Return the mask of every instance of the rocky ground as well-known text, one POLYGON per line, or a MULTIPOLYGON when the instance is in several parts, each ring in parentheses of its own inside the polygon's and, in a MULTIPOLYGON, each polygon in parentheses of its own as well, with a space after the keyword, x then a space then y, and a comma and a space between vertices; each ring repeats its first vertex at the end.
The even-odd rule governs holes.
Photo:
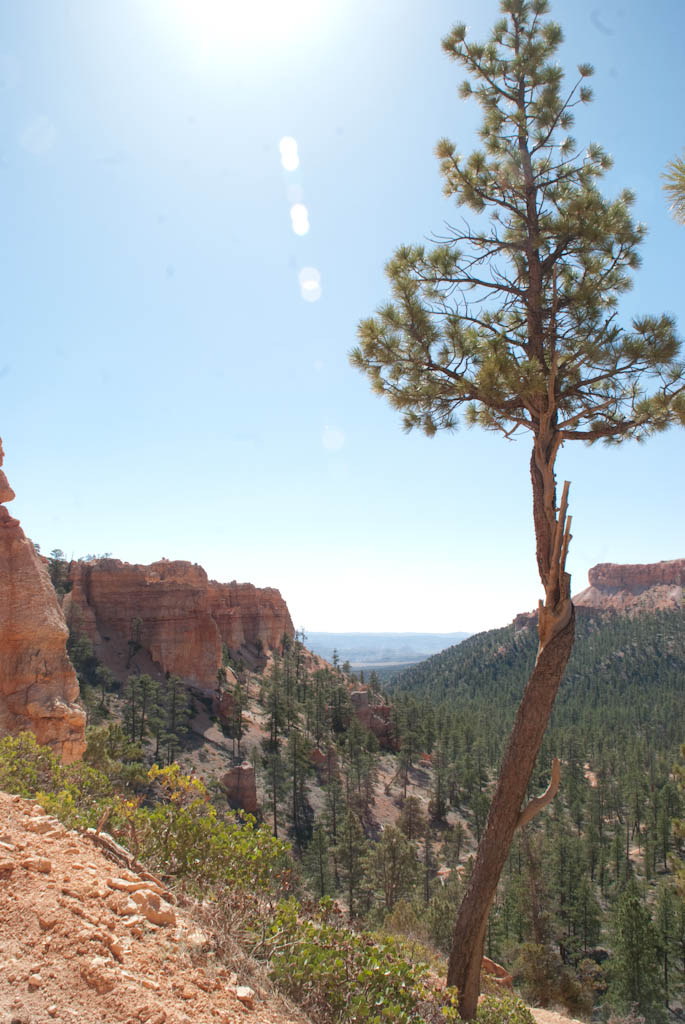
POLYGON ((307 1024, 306 1018, 286 1005, 276 994, 250 977, 250 987, 226 964, 207 951, 207 937, 152 875, 128 870, 107 857, 91 836, 68 830, 33 802, 0 793, 0 1024, 114 1024, 119 1021, 128 1024, 307 1024))
MULTIPOLYGON (((69 831, 34 802, 0 793, 0 1024, 224 1024, 312 1024, 303 1014, 288 1004, 252 969, 246 979, 212 953, 208 936, 155 877, 143 871, 131 871, 112 859, 91 834, 69 831)), ((560 1014, 533 1009, 538 1024, 576 1024, 560 1014)))

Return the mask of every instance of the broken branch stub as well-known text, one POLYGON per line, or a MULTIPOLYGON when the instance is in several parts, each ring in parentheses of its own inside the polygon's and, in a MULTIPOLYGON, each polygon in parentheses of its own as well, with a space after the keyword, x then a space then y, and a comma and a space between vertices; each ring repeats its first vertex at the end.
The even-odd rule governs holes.
POLYGON ((520 829, 530 822, 538 813, 554 799, 559 788, 561 775, 560 774, 560 759, 555 757, 552 763, 551 779, 548 787, 544 793, 539 797, 533 798, 520 813, 516 828, 520 829))

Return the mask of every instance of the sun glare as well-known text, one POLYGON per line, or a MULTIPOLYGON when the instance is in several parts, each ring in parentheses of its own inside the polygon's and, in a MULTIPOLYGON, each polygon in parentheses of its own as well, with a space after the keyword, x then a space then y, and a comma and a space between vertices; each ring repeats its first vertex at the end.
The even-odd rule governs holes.
POLYGON ((183 39, 184 44, 197 56, 205 60, 220 59, 230 53, 246 53, 246 47, 254 46, 256 50, 286 46, 300 40, 316 27, 321 15, 322 0, 167 0, 159 6, 160 14, 167 26, 183 39))

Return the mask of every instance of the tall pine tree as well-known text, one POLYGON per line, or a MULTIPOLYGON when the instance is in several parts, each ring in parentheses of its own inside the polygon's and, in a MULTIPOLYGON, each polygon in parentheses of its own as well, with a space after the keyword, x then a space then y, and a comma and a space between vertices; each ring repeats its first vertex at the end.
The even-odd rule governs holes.
POLYGON ((614 442, 643 437, 685 418, 685 377, 673 320, 667 315, 641 316, 624 329, 617 320, 618 297, 630 287, 644 230, 631 219, 632 194, 625 190, 616 200, 605 200, 597 184, 612 162, 599 145, 578 146, 571 135, 575 106, 590 101, 590 65, 580 64, 576 84, 562 93, 563 72, 554 57, 562 40, 562 28, 546 19, 548 0, 501 0, 502 15, 485 45, 468 40, 466 25, 457 25, 442 43, 445 50, 470 75, 460 88, 463 99, 473 95, 483 108, 482 147, 464 159, 447 139, 437 145, 446 195, 475 216, 464 228, 450 228, 441 244, 402 246, 387 264, 393 300, 359 326, 360 345, 351 353, 352 362, 369 376, 374 389, 402 413, 405 429, 419 428, 430 434, 455 427, 460 412, 472 423, 510 438, 527 432, 533 444, 530 464, 537 563, 545 599, 539 603, 537 660, 517 714, 472 875, 458 914, 447 979, 459 989, 461 1016, 471 1019, 476 1013, 481 960, 489 912, 552 707, 573 643, 575 625, 566 560, 570 538, 567 484, 558 502, 555 469, 560 448, 568 441, 614 442))

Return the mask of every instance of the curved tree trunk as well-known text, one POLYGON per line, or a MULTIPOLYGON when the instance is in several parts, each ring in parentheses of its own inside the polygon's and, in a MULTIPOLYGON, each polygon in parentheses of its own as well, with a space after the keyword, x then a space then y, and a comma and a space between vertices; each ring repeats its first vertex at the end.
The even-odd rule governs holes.
POLYGON ((447 983, 459 989, 459 1012, 465 1020, 475 1016, 480 988, 480 969, 489 912, 519 819, 522 804, 562 676, 569 658, 574 638, 574 616, 572 612, 569 622, 540 652, 517 713, 472 875, 457 917, 448 968, 447 983))
POLYGON ((531 471, 537 555, 541 579, 545 588, 545 603, 540 602, 538 624, 540 642, 535 666, 527 684, 515 719, 471 877, 457 916, 448 967, 447 984, 458 988, 460 1016, 468 1021, 475 1016, 480 988, 480 970, 489 913, 514 834, 521 821, 521 808, 562 677, 573 646, 575 618, 570 596, 570 578, 565 571, 565 561, 570 539, 570 519, 566 517, 568 484, 565 484, 560 509, 556 509, 554 466, 558 443, 552 434, 543 442, 537 437, 531 460, 531 471))

